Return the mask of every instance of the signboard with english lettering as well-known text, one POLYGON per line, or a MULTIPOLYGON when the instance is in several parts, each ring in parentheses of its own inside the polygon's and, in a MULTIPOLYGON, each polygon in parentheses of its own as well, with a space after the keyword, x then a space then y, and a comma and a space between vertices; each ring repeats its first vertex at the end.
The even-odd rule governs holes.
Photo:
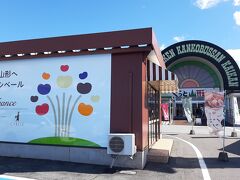
POLYGON ((224 50, 221 48, 211 43, 203 41, 193 40, 191 41, 185 41, 174 44, 170 46, 162 51, 163 56, 166 66, 167 67, 173 63, 177 60, 186 57, 200 57, 206 60, 213 65, 214 65, 221 75, 223 80, 224 88, 224 90, 240 90, 240 71, 238 66, 234 59, 224 50))

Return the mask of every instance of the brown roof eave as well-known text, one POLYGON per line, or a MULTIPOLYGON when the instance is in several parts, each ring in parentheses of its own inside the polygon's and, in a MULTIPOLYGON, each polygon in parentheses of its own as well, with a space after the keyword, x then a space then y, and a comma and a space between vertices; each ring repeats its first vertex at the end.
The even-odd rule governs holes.
POLYGON ((149 53, 153 49, 161 67, 166 67, 162 56, 156 39, 152 28, 142 28, 144 29, 139 29, 119 31, 108 32, 89 34, 78 35, 48 38, 28 40, 17 41, 0 43, 0 60, 8 60, 28 58, 45 57, 49 56, 76 55, 87 54, 110 53, 121 53, 135 51, 144 51, 149 53), (81 53, 71 53, 77 50, 81 50, 81 53), (37 54, 36 56, 32 56, 32 54, 37 54))
POLYGON ((9 42, 0 43, 0 55, 4 55, 9 54, 9 55, 18 54, 23 54, 35 52, 41 52, 58 51, 80 49, 87 49, 96 48, 96 49, 108 47, 133 46, 144 44, 152 44, 152 28, 146 28, 142 29, 130 30, 99 33, 79 35, 59 37, 48 38, 28 40, 9 42))
POLYGON ((90 51, 86 50, 78 52, 76 52, 68 51, 64 53, 52 52, 49 54, 37 53, 37 55, 24 54, 24 56, 19 56, 15 55, 8 57, 2 56, 0 57, 0 61, 5 61, 23 59, 31 59, 47 57, 52 57, 69 56, 73 56, 86 55, 103 54, 128 53, 130 53, 143 52, 148 54, 152 49, 152 47, 148 46, 147 47, 139 48, 140 47, 135 47, 123 49, 119 48, 115 48, 111 50, 103 50, 90 51))

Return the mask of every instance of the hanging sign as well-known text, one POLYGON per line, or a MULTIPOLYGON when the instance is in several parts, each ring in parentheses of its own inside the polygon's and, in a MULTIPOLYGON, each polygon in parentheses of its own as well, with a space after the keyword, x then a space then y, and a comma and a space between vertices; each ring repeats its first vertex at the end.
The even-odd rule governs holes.
POLYGON ((237 99, 236 97, 233 97, 233 101, 234 105, 233 104, 234 112, 234 123, 238 125, 240 125, 240 117, 238 104, 237 99))
POLYGON ((168 105, 169 104, 161 104, 163 114, 164 120, 168 121, 169 119, 168 105))
POLYGON ((180 89, 177 93, 173 93, 174 96, 178 99, 184 98, 185 97, 200 98, 204 98, 204 92, 207 91, 219 91, 219 88, 196 88, 192 89, 194 88, 191 89, 184 88, 180 89))
POLYGON ((216 134, 223 129, 222 124, 223 124, 222 121, 224 121, 224 114, 223 110, 224 106, 224 92, 205 92, 205 113, 207 118, 207 122, 208 126, 212 129, 212 133, 216 134))
POLYGON ((185 115, 186 116, 189 123, 193 121, 192 116, 192 98, 190 97, 184 97, 186 98, 182 98, 182 103, 185 115))

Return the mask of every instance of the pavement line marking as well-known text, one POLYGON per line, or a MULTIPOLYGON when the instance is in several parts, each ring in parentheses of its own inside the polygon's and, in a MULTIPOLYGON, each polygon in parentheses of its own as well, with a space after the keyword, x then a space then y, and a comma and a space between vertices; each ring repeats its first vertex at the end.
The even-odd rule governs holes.
POLYGON ((165 135, 168 136, 173 137, 186 143, 190 145, 194 150, 195 151, 198 158, 199 164, 200 165, 203 177, 204 180, 211 180, 208 170, 202 155, 198 148, 196 146, 189 142, 185 140, 178 137, 171 136, 169 135, 165 135))
POLYGON ((1 178, 3 178, 11 180, 33 180, 35 179, 26 178, 13 176, 5 175, 0 175, 0 179, 1 180, 1 178))

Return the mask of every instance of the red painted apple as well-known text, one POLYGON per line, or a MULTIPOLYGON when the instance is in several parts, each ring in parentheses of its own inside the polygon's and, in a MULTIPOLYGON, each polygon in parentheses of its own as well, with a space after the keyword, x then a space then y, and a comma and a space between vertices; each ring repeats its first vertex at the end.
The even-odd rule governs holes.
POLYGON ((44 104, 36 106, 36 109, 35 110, 38 115, 44 115, 48 113, 49 109, 49 105, 45 103, 44 104))
POLYGON ((69 67, 68 65, 61 65, 60 69, 62 69, 60 70, 64 72, 68 71, 69 67))

